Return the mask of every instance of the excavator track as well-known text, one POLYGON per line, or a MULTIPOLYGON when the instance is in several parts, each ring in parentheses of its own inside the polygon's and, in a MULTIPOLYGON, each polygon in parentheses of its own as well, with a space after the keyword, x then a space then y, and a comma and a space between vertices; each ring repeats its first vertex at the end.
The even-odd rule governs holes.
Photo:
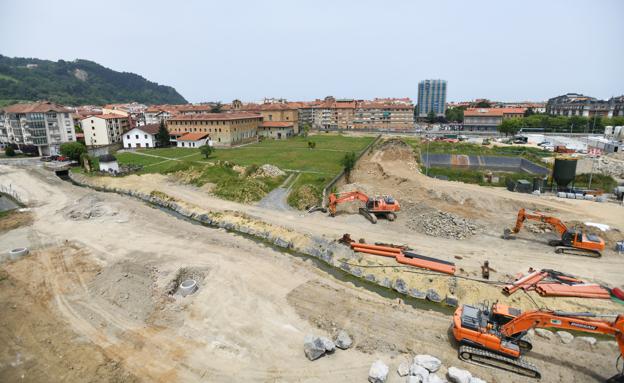
POLYGON ((538 379, 541 378, 541 374, 535 365, 527 362, 521 358, 515 359, 503 356, 502 355, 485 350, 464 345, 459 347, 458 353, 459 359, 473 364, 495 368, 502 369, 529 377, 538 379))
POLYGON ((359 208, 359 213, 362 215, 372 223, 375 224, 377 223, 377 217, 372 213, 367 210, 368 209, 363 208, 359 208))
POLYGON ((597 251, 581 249, 573 247, 565 246, 555 246, 555 252, 559 254, 564 254, 581 256, 585 256, 595 258, 601 258, 601 253, 597 251))

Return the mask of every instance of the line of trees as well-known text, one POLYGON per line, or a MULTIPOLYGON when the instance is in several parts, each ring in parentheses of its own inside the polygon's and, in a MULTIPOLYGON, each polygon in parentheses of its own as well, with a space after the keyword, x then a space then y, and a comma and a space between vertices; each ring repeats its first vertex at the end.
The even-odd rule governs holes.
POLYGON ((605 126, 619 126, 624 125, 624 116, 613 117, 613 118, 573 116, 569 117, 561 116, 552 116, 544 114, 532 114, 522 118, 511 118, 503 120, 501 124, 498 128, 499 132, 506 134, 514 134, 523 129, 530 130, 541 130, 549 132, 576 133, 602 133, 605 126))

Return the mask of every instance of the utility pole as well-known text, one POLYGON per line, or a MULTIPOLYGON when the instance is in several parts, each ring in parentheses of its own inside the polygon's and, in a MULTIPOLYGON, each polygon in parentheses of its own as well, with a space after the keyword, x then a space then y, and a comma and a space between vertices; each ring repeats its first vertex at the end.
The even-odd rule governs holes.
POLYGON ((429 145, 430 141, 428 137, 427 138, 427 142, 426 159, 426 169, 425 167, 426 174, 424 175, 428 176, 428 170, 430 165, 429 160, 429 145))
POLYGON ((588 189, 591 189, 591 186, 593 174, 595 161, 596 158, 594 157, 592 157, 592 165, 589 178, 588 185, 588 189))

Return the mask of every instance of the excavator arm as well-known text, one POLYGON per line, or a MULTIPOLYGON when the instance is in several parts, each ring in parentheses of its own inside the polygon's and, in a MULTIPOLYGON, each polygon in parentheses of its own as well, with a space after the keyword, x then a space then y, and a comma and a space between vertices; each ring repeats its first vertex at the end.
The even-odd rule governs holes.
POLYGON ((337 194, 332 193, 329 197, 329 211, 332 216, 335 215, 337 205, 341 203, 350 202, 357 200, 359 200, 365 203, 369 200, 369 197, 365 194, 359 191, 350 192, 337 194))
POLYGON ((567 226, 559 219, 555 217, 547 216, 540 213, 527 213, 525 209, 521 208, 518 212, 516 223, 513 229, 512 228, 513 233, 518 233, 523 226, 525 220, 530 220, 542 222, 549 224, 561 235, 568 230, 567 226))

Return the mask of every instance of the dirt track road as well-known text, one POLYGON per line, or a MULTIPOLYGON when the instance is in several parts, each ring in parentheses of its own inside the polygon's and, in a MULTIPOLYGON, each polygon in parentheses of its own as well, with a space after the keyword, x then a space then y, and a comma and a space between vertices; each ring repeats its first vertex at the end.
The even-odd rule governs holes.
MULTIPOLYGON (((15 312, 4 317, 0 339, 7 347, 0 354, 0 381, 51 381, 67 379, 73 381, 228 381, 323 382, 365 381, 370 364, 380 357, 392 367, 389 382, 401 382, 394 370, 407 353, 430 353, 442 359, 445 368, 452 365, 468 369, 489 382, 522 382, 527 380, 498 371, 468 365, 458 361, 446 334, 450 318, 444 314, 417 309, 333 278, 310 263, 221 230, 210 229, 173 218, 131 198, 76 187, 40 170, 0 167, 0 182, 10 182, 33 206, 34 224, 0 235, 2 248, 22 243, 35 250, 29 257, 1 265, 0 298, 15 312), (303 355, 302 340, 307 333, 329 334, 335 328, 344 328, 354 336, 356 346, 310 363, 303 355), (201 276, 199 292, 185 299, 167 295, 171 282, 187 268, 201 276), (85 195, 107 207, 99 217, 69 218, 68 211, 86 202, 85 195), (29 337, 21 336, 19 329, 27 329, 29 337), (79 346, 81 353, 71 352, 79 346)), ((601 380, 614 373, 615 347, 603 341, 593 348, 576 340, 572 346, 536 338, 533 362, 542 368, 545 382, 601 380)), ((328 218, 287 213, 279 221, 320 235, 328 229, 319 224, 328 218)), ((367 226, 358 222, 360 217, 341 216, 332 222, 332 231, 346 232, 367 226)), ((192 188, 171 188, 170 192, 206 203, 192 188)), ((249 206, 251 213, 277 220, 280 214, 249 206)), ((391 228, 381 224, 382 233, 391 233, 391 228)), ((222 209, 233 204, 218 201, 222 209)), ((394 233, 393 238, 400 238, 403 233, 394 233)))

